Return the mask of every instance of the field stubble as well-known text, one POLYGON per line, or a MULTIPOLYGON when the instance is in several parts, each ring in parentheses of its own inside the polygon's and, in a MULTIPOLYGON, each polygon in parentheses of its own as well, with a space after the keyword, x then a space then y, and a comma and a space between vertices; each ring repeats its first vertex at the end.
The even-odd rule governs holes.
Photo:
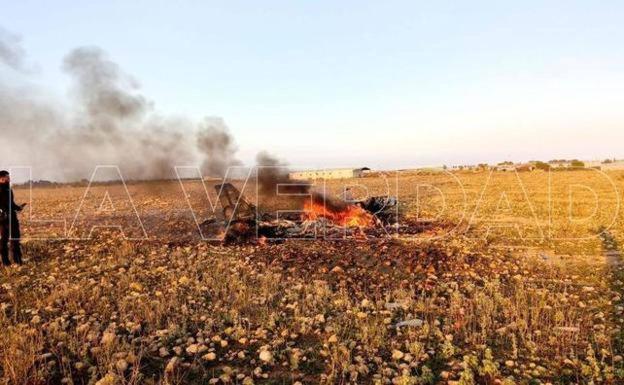
MULTIPOLYGON (((371 193, 397 193, 403 220, 429 219, 444 225, 415 236, 362 240, 285 241, 279 244, 223 246, 199 240, 189 201, 199 219, 209 215, 209 205, 200 183, 185 181, 185 196, 177 182, 129 185, 130 201, 121 186, 97 186, 86 193, 83 187, 32 190, 33 211, 24 218, 27 263, 23 268, 2 270, 0 294, 0 384, 192 384, 215 383, 262 384, 302 383, 445 384, 619 384, 624 382, 623 290, 624 270, 619 260, 624 221, 618 206, 624 181, 621 175, 582 171, 551 173, 404 174, 345 181, 328 181, 327 190, 334 195, 346 184, 365 184, 371 193), (115 229, 90 230, 101 212, 106 212, 130 234, 148 235, 148 239, 127 240, 115 229), (92 236, 89 240, 59 239, 71 229, 92 236), (137 227, 135 211, 142 220, 137 227)), ((263 210, 277 209, 277 202, 263 202, 263 210)), ((18 201, 27 199, 28 190, 17 190, 18 201)))

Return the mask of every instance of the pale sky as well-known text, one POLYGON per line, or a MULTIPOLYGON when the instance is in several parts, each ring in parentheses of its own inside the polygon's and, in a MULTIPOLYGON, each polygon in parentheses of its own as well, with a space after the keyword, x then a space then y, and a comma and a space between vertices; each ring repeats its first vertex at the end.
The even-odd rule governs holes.
POLYGON ((198 120, 205 116, 222 116, 236 138, 242 159, 250 163, 259 150, 269 150, 299 167, 369 166, 376 168, 401 168, 414 166, 538 159, 623 157, 624 87, 624 4, 620 1, 529 1, 517 2, 485 1, 455 2, 393 1, 173 1, 0 1, 0 27, 20 36, 35 82, 63 96, 67 91, 67 79, 60 68, 63 57, 73 48, 86 45, 100 47, 127 72, 139 80, 143 91, 163 113, 186 115, 198 120))

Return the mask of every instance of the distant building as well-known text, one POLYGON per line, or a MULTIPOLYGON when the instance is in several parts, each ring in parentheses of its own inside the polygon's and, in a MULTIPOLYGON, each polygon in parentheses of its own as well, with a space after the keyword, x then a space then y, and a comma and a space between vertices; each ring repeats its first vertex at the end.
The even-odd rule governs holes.
POLYGON ((289 173, 289 178, 295 180, 324 179, 340 179, 359 178, 370 172, 370 168, 366 167, 361 168, 346 168, 334 169, 312 170, 293 172, 289 173))
MULTIPOLYGON (((443 172, 446 170, 445 167, 441 166, 434 166, 430 167, 422 167, 415 169, 413 169, 417 172, 434 173, 443 172)), ((410 171, 408 170, 400 170, 403 171, 410 171)))
POLYGON ((571 167, 571 161, 563 160, 552 160, 547 163, 553 168, 567 168, 571 167))
POLYGON ((496 166, 495 170, 500 171, 508 172, 509 171, 532 171, 535 169, 535 165, 532 163, 526 163, 510 164, 506 163, 504 164, 500 164, 496 166))
POLYGON ((451 165, 451 170, 456 171, 476 171, 482 169, 482 166, 480 165, 453 165, 452 167, 451 165))

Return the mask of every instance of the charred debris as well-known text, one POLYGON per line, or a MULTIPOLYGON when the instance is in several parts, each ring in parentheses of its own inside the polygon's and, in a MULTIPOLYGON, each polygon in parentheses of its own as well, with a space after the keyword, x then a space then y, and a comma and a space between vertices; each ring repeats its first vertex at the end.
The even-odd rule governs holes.
POLYGON ((361 201, 346 202, 314 193, 307 198, 301 210, 276 216, 263 212, 253 204, 249 202, 232 183, 214 185, 221 208, 220 215, 213 216, 199 225, 205 239, 219 240, 226 244, 280 242, 289 239, 366 239, 397 231, 400 227, 399 222, 398 199, 393 196, 374 196, 361 201))

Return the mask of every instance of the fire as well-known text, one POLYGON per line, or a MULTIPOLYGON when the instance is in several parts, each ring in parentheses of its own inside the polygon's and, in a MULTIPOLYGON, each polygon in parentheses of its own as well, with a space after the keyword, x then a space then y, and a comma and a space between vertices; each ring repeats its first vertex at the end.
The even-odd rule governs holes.
POLYGON ((303 212, 304 210, 303 218, 306 220, 316 220, 319 218, 325 218, 341 226, 348 227, 368 227, 373 225, 374 223, 373 215, 356 205, 348 205, 339 210, 333 210, 326 206, 323 202, 309 201, 304 204, 303 212))

